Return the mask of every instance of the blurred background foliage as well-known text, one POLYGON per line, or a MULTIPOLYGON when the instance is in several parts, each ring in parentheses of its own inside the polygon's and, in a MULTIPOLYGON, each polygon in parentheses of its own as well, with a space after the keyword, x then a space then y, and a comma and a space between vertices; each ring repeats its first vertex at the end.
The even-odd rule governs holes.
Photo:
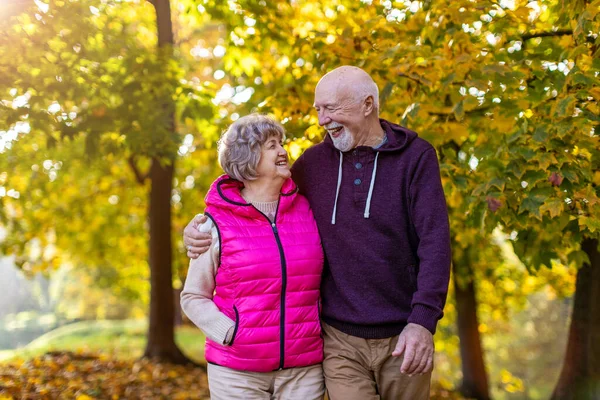
MULTIPOLYGON (((371 74, 380 88, 381 116, 418 132, 437 148, 450 215, 453 246, 453 285, 436 340, 435 384, 477 398, 520 399, 549 397, 557 385, 565 354, 576 283, 579 293, 598 292, 600 281, 597 246, 600 229, 599 56, 600 2, 583 0, 417 1, 316 1, 170 0, 173 43, 168 48, 156 46, 161 0, 37 0, 30 2, 11 0, 0 5, 0 249, 1 255, 0 347, 10 350, 25 345, 37 336, 76 321, 145 319, 150 301, 149 226, 149 170, 154 160, 174 167, 171 195, 174 299, 185 278, 187 262, 180 234, 192 216, 203 210, 203 195, 220 170, 216 162, 216 141, 228 124, 249 112, 270 113, 283 123, 288 133, 287 148, 293 160, 324 135, 312 106, 314 87, 323 74, 339 65, 357 65, 371 74), (173 104, 175 127, 170 122, 166 104, 173 104)), ((583 317, 600 314, 600 302, 587 298, 583 317)), ((600 321, 588 317, 587 332, 599 339, 600 321)), ((202 349, 187 350, 196 339, 178 345, 195 360, 202 349)), ((566 354, 565 370, 578 371, 576 359, 566 354)), ((600 356, 600 348, 592 341, 582 348, 600 356)), ((176 308, 174 324, 185 322, 176 308)), ((600 365, 591 370, 600 383, 600 365)), ((139 356, 142 351, 120 351, 139 356)), ((570 381, 563 370, 562 383, 570 381)))

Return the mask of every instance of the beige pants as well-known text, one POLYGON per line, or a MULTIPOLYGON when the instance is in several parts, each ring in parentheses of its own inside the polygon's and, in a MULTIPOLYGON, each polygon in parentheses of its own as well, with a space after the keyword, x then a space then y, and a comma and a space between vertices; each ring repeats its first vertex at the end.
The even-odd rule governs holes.
POLYGON ((228 400, 232 399, 247 400, 297 400, 322 400, 325 391, 323 379, 323 372, 321 364, 307 367, 287 369, 265 373, 240 371, 208 363, 208 380, 211 400, 228 400))
POLYGON ((398 399, 407 400, 424 400, 429 398, 431 373, 410 377, 399 372, 403 358, 391 356, 398 340, 398 336, 387 339, 364 339, 348 335, 322 322, 324 338, 324 352, 325 358, 323 364, 324 373, 328 396, 330 400, 394 400, 398 399))

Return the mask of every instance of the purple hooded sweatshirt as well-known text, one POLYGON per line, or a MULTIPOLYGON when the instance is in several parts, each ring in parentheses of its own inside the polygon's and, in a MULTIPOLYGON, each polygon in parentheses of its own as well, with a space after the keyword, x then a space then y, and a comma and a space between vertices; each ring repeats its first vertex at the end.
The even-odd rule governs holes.
POLYGON ((320 233, 326 257, 321 289, 322 301, 322 319, 331 326, 350 335, 370 339, 387 338, 399 334, 407 323, 416 323, 435 333, 437 322, 442 316, 448 288, 451 258, 448 216, 435 149, 414 132, 385 120, 380 120, 387 139, 381 147, 375 148, 361 146, 344 153, 336 150, 328 134, 323 142, 308 149, 292 166, 293 179, 310 202, 320 233))

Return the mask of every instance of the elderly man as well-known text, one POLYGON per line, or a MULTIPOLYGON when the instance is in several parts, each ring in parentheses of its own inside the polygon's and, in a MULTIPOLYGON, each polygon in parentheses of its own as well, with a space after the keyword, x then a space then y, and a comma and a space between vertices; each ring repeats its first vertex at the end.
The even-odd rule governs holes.
MULTIPOLYGON (((379 118, 378 89, 371 77, 358 67, 343 66, 325 75, 316 86, 314 106, 321 124, 329 133, 323 142, 308 149, 292 166, 292 177, 309 201, 318 225, 327 261, 321 287, 325 361, 323 365, 327 390, 331 400, 398 399, 428 399, 434 351, 433 336, 438 321, 442 316, 448 287, 450 264, 449 224, 436 153, 433 147, 410 130, 379 118)), ((198 217, 185 228, 184 238, 190 258, 205 250, 210 240, 195 229, 202 217, 198 217)))

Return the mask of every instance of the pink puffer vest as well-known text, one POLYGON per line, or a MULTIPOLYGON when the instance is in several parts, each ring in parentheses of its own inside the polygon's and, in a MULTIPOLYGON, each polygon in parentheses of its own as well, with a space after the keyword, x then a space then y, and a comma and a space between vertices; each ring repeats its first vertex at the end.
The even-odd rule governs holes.
POLYGON ((206 197, 206 213, 213 221, 218 229, 220 242, 220 264, 217 272, 214 301, 220 310, 236 322, 232 344, 225 346, 207 339, 206 346, 206 361, 238 370, 265 372, 286 368, 301 367, 320 363, 323 359, 323 348, 319 316, 320 284, 324 257, 317 227, 307 200, 297 193, 297 187, 290 178, 283 185, 274 223, 242 198, 240 194, 243 183, 223 175, 214 182, 206 197))

